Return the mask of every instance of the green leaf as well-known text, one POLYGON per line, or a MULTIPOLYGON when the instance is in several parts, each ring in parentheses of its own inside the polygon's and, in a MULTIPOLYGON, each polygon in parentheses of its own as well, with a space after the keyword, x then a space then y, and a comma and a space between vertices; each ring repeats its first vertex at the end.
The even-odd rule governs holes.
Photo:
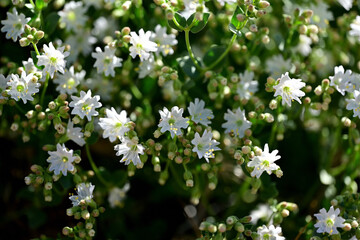
POLYGON ((203 13, 202 21, 197 21, 199 22, 195 23, 194 26, 189 30, 193 33, 197 33, 201 31, 206 25, 208 21, 210 14, 211 13, 203 13))
POLYGON ((210 66, 213 63, 223 54, 226 49, 224 46, 220 46, 214 45, 208 50, 204 56, 203 61, 206 66, 210 66))
POLYGON ((168 20, 168 25, 172 28, 179 31, 180 32, 184 31, 180 28, 178 27, 177 27, 173 21, 174 20, 168 20))
POLYGON ((44 8, 45 5, 44 0, 36 0, 35 5, 36 5, 36 9, 40 11, 44 8))
POLYGON ((239 30, 243 28, 245 24, 245 20, 244 22, 240 22, 237 18, 238 13, 239 14, 241 14, 245 15, 244 11, 238 5, 236 9, 237 10, 235 10, 230 23, 229 26, 230 31, 238 35, 239 37, 241 34, 241 32, 239 30))
POLYGON ((45 21, 44 32, 49 35, 54 32, 57 26, 58 22, 60 18, 60 17, 57 13, 53 12, 54 13, 51 13, 46 17, 44 23, 45 21))
POLYGON ((177 61, 179 64, 179 65, 185 74, 192 78, 197 78, 200 76, 200 72, 199 72, 189 56, 184 56, 186 57, 178 58, 177 61))
POLYGON ((35 66, 37 66, 38 58, 37 57, 37 53, 35 51, 31 51, 31 56, 33 60, 35 66))
POLYGON ((181 27, 186 28, 187 24, 187 20, 186 22, 185 16, 184 18, 180 13, 176 12, 175 12, 174 16, 177 22, 181 27))
POLYGON ((187 26, 190 26, 194 19, 196 13, 193 13, 187 20, 187 26))

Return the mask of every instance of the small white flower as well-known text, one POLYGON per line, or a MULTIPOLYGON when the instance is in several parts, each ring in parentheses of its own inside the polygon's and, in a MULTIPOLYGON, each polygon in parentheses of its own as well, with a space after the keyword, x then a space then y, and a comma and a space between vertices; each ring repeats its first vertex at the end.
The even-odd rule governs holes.
POLYGON ((113 107, 110 109, 112 110, 106 109, 106 118, 100 118, 99 124, 102 129, 104 130, 103 134, 103 138, 109 138, 110 142, 114 142, 118 137, 121 141, 125 135, 125 133, 129 131, 130 130, 129 125, 130 120, 131 119, 127 118, 127 114, 125 110, 122 110, 119 115, 113 107))
POLYGON ((65 47, 64 46, 57 49, 55 49, 52 43, 53 42, 50 42, 48 47, 45 43, 43 46, 44 52, 41 56, 37 55, 38 61, 38 66, 46 66, 43 70, 43 77, 49 74, 51 78, 53 78, 56 71, 58 71, 63 74, 65 69, 66 60, 64 58, 68 56, 70 52, 64 52, 65 47))
POLYGON ((285 103, 289 106, 291 106, 291 101, 295 100, 301 104, 299 97, 301 97, 306 96, 304 92, 299 89, 304 88, 306 84, 303 82, 301 82, 301 79, 291 79, 288 74, 288 72, 287 72, 281 76, 280 81, 275 87, 274 85, 275 92, 274 97, 279 96, 283 97, 282 98, 282 104, 285 105, 285 103))
POLYGON ((139 79, 140 79, 144 78, 152 73, 156 65, 153 54, 148 59, 143 61, 139 63, 139 79))
POLYGON ((9 75, 5 78, 6 77, 2 74, 0 74, 0 99, 7 99, 7 97, 3 97, 2 94, 7 88, 8 86, 7 82, 8 83, 11 77, 11 75, 9 75))
POLYGON ((98 101, 100 100, 100 96, 96 95, 93 97, 91 97, 91 90, 88 90, 86 93, 83 91, 80 92, 80 97, 72 96, 71 97, 73 101, 70 102, 69 106, 74 108, 71 113, 71 114, 75 114, 79 116, 82 120, 86 115, 88 121, 91 121, 91 117, 96 115, 97 117, 98 113, 95 109, 100 107, 103 105, 98 101))
POLYGON ((103 5, 103 0, 82 0, 86 8, 91 7, 89 6, 93 6, 97 9, 101 8, 104 4, 103 5))
POLYGON ((265 144, 264 149, 261 154, 260 156, 256 156, 249 161, 247 165, 249 167, 254 167, 253 172, 252 170, 251 175, 252 177, 256 176, 257 178, 261 178, 260 177, 265 170, 269 175, 273 172, 271 171, 275 171, 280 168, 279 167, 278 165, 274 163, 276 161, 281 158, 281 156, 277 156, 278 152, 278 150, 273 150, 270 154, 268 144, 265 144))
POLYGON ((200 0, 183 0, 184 7, 185 7, 183 11, 181 11, 181 15, 187 19, 194 13, 196 12, 197 8, 202 7, 203 11, 203 12, 207 12, 208 10, 204 4, 200 4, 199 1, 200 0))
POLYGON ((54 78, 54 83, 59 84, 56 88, 56 90, 62 94, 69 94, 69 95, 73 94, 77 92, 77 87, 84 79, 86 73, 85 70, 80 71, 82 72, 76 73, 74 71, 74 66, 71 66, 69 70, 65 70, 65 73, 62 75, 57 75, 55 79, 54 78))
POLYGON ((236 109, 235 113, 233 112, 229 109, 227 111, 229 112, 224 114, 224 119, 228 122, 222 123, 222 127, 226 129, 224 133, 232 133, 240 138, 244 137, 245 131, 251 127, 252 123, 246 119, 245 112, 245 110, 241 111, 240 107, 236 109))
POLYGON ((285 237, 279 235, 283 232, 282 231, 281 227, 276 227, 273 225, 271 225, 268 227, 265 225, 262 226, 257 228, 257 233, 259 234, 260 238, 260 239, 269 240, 285 240, 285 237))
POLYGON ((155 28, 155 33, 152 33, 151 40, 156 43, 157 43, 158 47, 158 48, 157 52, 160 53, 161 52, 164 56, 171 55, 174 53, 172 46, 174 46, 179 42, 176 40, 176 36, 173 34, 167 34, 166 31, 167 28, 160 25, 157 25, 155 28))
POLYGON ((237 85, 237 94, 239 95, 240 99, 250 99, 251 96, 258 91, 258 81, 254 80, 254 73, 247 70, 242 74, 242 73, 239 74, 240 80, 240 81, 237 85))
POLYGON ((67 150, 64 144, 62 145, 61 146, 58 142, 57 146, 57 150, 52 152, 49 151, 48 154, 50 155, 46 162, 50 162, 50 166, 49 170, 54 172, 55 175, 59 175, 61 171, 63 175, 66 176, 68 171, 70 172, 74 170, 75 169, 73 163, 75 159, 73 155, 73 150, 67 150))
POLYGON ((350 91, 349 89, 353 90, 351 85, 351 78, 352 72, 351 70, 347 70, 345 71, 343 66, 342 65, 334 67, 334 72, 335 72, 334 76, 330 76, 329 78, 331 82, 330 81, 330 86, 334 86, 338 92, 342 94, 344 96, 346 91, 350 91))
POLYGON ((359 42, 360 40, 360 16, 357 16, 355 20, 354 20, 352 24, 350 24, 351 29, 349 33, 351 37, 352 36, 358 37, 359 42))
POLYGON ((337 0, 339 3, 340 4, 348 11, 352 8, 353 2, 353 0, 337 0))
POLYGON ((142 145, 138 143, 137 139, 130 140, 130 139, 125 137, 122 143, 117 145, 115 145, 114 150, 117 151, 116 156, 124 155, 123 156, 123 158, 119 161, 121 162, 125 162, 125 165, 129 165, 131 161, 136 166, 137 164, 141 164, 141 161, 139 157, 139 154, 143 155, 144 153, 144 149, 145 149, 142 145))
POLYGON ((334 18, 332 11, 329 10, 329 8, 328 4, 327 4, 322 1, 319 1, 315 3, 317 4, 312 4, 307 8, 310 9, 313 11, 313 16, 310 20, 310 22, 316 24, 319 28, 324 29, 325 29, 328 27, 330 20, 331 22, 334 18))
POLYGON ((84 134, 81 132, 82 128, 78 127, 74 127, 74 126, 73 122, 69 119, 67 126, 67 137, 74 142, 80 146, 84 146, 85 145, 84 134))
POLYGON ((94 51, 92 45, 98 40, 93 36, 91 35, 89 30, 83 29, 79 29, 81 30, 77 30, 77 34, 72 34, 66 39, 65 43, 69 45, 70 45, 70 54, 67 59, 68 63, 72 63, 76 61, 78 57, 78 56, 81 52, 84 56, 87 56, 90 52, 94 51))
POLYGON ((95 186, 90 183, 81 183, 77 185, 77 195, 70 196, 69 198, 72 202, 73 206, 77 206, 80 205, 81 202, 87 202, 87 203, 91 202, 91 201, 93 197, 93 193, 95 186))
POLYGON ((220 5, 223 6, 226 4, 224 3, 231 4, 235 3, 238 1, 236 0, 217 0, 217 3, 218 1, 220 5))
POLYGON ((130 42, 133 45, 129 48, 130 54, 134 59, 138 54, 139 56, 141 61, 147 60, 150 56, 150 52, 156 52, 157 50, 157 44, 154 42, 149 40, 152 34, 150 30, 145 33, 143 29, 139 29, 139 35, 135 32, 130 33, 131 37, 130 42))
POLYGON ((161 118, 160 123, 157 125, 162 128, 160 130, 163 134, 166 130, 170 132, 172 139, 176 135, 181 135, 182 133, 180 129, 183 128, 187 128, 188 126, 188 119, 182 117, 183 111, 181 107, 180 110, 177 106, 173 106, 175 107, 172 107, 171 112, 165 107, 164 106, 163 110, 159 110, 159 111, 161 118))
POLYGON ((65 4, 64 8, 63 10, 58 12, 58 13, 60 17, 60 22, 66 26, 66 30, 71 31, 72 29, 75 33, 79 29, 83 28, 88 18, 85 14, 87 10, 87 8, 83 6, 83 4, 81 1, 77 2, 72 1, 70 2, 65 4))
POLYGON ((308 56, 311 52, 312 51, 311 46, 312 42, 311 38, 303 34, 300 34, 299 38, 299 42, 296 48, 296 49, 300 54, 304 56, 308 56))
MULTIPOLYGON (((259 204, 255 209, 250 212, 251 219, 251 223, 255 225, 257 224, 258 220, 262 219, 264 220, 268 220, 273 213, 273 212, 268 204, 259 204)), ((272 220, 270 223, 271 224, 272 220)))
POLYGON ((116 208, 114 207, 120 206, 121 207, 126 196, 127 190, 128 192, 130 188, 130 184, 128 183, 126 183, 123 188, 121 188, 115 187, 110 190, 108 198, 109 203, 111 208, 116 208))
POLYGON ((104 78, 101 75, 97 74, 91 74, 92 78, 87 79, 83 84, 83 86, 86 86, 88 90, 89 89, 93 90, 93 92, 101 96, 102 101, 110 101, 112 98, 112 93, 117 92, 117 86, 114 85, 114 81, 104 78))
POLYGON ((18 13, 16 9, 17 8, 13 8, 13 12, 7 12, 7 18, 6 20, 2 20, 1 22, 4 26, 1 28, 1 32, 7 32, 6 34, 6 38, 9 39, 11 38, 14 42, 16 42, 18 37, 20 38, 22 33, 24 33, 25 24, 29 22, 31 18, 25 18, 25 15, 21 13, 20 16, 18 13))
POLYGON ((12 98, 17 101, 20 99, 24 100, 23 101, 25 105, 26 104, 28 100, 33 101, 34 100, 33 95, 35 95, 35 93, 39 92, 40 83, 37 82, 37 78, 31 73, 28 75, 26 75, 25 71, 23 71, 20 78, 17 74, 11 74, 11 78, 10 79, 7 83, 7 85, 11 87, 8 93, 11 97, 12 98))
POLYGON ((194 147, 191 151, 196 152, 199 158, 200 159, 204 157, 207 162, 209 162, 209 158, 214 158, 215 156, 213 152, 217 150, 222 150, 216 146, 220 144, 220 143, 215 140, 212 139, 213 135, 211 131, 209 131, 205 130, 201 138, 199 134, 196 131, 194 139, 190 142, 194 145, 194 147))
POLYGON ((205 109, 204 106, 205 106, 205 102, 196 98, 194 103, 192 102, 190 102, 190 104, 188 108, 188 110, 191 116, 191 120, 196 123, 198 124, 199 123, 204 125, 205 126, 209 126, 207 125, 211 123, 210 119, 214 118, 213 112, 209 109, 205 109))
POLYGON ((28 58, 28 60, 26 61, 22 61, 26 74, 34 73, 35 74, 41 76, 42 74, 41 70, 40 72, 39 70, 35 65, 32 58, 28 58))
POLYGON ((106 17, 101 17, 97 18, 94 22, 94 26, 92 30, 91 29, 91 33, 99 39, 102 40, 105 36, 110 35, 112 35, 117 29, 117 22, 112 16, 105 18, 106 17))
POLYGON ((314 226, 319 229, 317 229, 318 234, 319 233, 329 233, 330 235, 339 233, 337 229, 338 227, 341 228, 345 225, 343 224, 345 220, 341 217, 339 217, 340 211, 340 209, 334 209, 332 205, 327 213, 327 211, 323 208, 319 211, 321 212, 313 215, 318 219, 318 221, 314 226))
POLYGON ((285 61, 282 55, 275 55, 266 61, 266 68, 269 73, 270 71, 271 76, 276 79, 277 78, 279 78, 282 74, 284 72, 292 68, 292 64, 290 59, 286 60, 285 61))
POLYGON ((93 66, 97 68, 97 72, 100 73, 104 72, 105 76, 109 76, 110 74, 113 78, 115 75, 114 67, 121 67, 122 65, 122 59, 115 56, 115 53, 116 49, 114 48, 110 48, 109 46, 105 46, 104 51, 103 53, 101 49, 102 48, 98 47, 94 50, 97 52, 93 53, 92 52, 92 57, 96 59, 96 61, 93 66))
POLYGON ((346 109, 349 110, 353 110, 354 115, 352 116, 355 117, 359 117, 360 119, 360 92, 356 90, 354 92, 354 98, 352 99, 346 99, 347 104, 346 109))

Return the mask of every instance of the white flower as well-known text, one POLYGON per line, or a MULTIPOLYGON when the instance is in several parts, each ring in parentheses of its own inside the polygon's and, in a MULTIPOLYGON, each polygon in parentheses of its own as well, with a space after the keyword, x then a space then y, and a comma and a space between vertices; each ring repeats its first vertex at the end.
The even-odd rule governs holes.
POLYGON ((223 6, 226 4, 224 3, 232 4, 237 2, 237 0, 217 0, 217 3, 218 1, 220 5, 223 6))
POLYGON ((334 72, 335 72, 334 76, 330 76, 329 78, 331 82, 330 81, 330 86, 334 86, 338 92, 342 94, 344 97, 346 90, 347 92, 350 88, 352 92, 352 87, 350 87, 351 82, 350 81, 352 77, 351 76, 352 72, 351 70, 347 70, 345 71, 343 66, 342 65, 334 67, 334 72))
POLYGON ((11 75, 9 75, 5 78, 6 77, 2 74, 0 74, 0 99, 7 99, 7 97, 2 96, 2 93, 7 89, 8 85, 7 83, 8 83, 11 77, 11 75))
POLYGON ((150 52, 156 52, 157 50, 157 44, 154 42, 149 40, 152 34, 150 30, 145 33, 143 29, 139 29, 139 35, 135 32, 130 33, 131 37, 130 42, 133 45, 129 48, 130 54, 134 59, 138 54, 139 56, 141 61, 147 60, 150 56, 150 52))
POLYGON ((268 220, 273 213, 273 212, 268 204, 259 204, 256 208, 256 209, 251 211, 250 213, 251 219, 251 223, 255 225, 257 224, 258 220, 262 219, 267 220, 268 220))
POLYGON ((301 82, 301 79, 291 79, 288 74, 288 72, 287 72, 281 76, 280 81, 275 87, 274 85, 275 92, 274 97, 279 96, 283 97, 282 98, 282 104, 285 105, 285 103, 289 106, 291 106, 291 100, 295 100, 301 104, 299 97, 301 97, 306 96, 304 92, 299 89, 304 88, 306 84, 303 82, 301 82))
POLYGON ((100 122, 99 123, 100 127, 104 130, 103 134, 103 138, 109 138, 110 142, 114 142, 118 137, 121 141, 122 140, 126 132, 130 131, 129 124, 130 120, 131 119, 127 118, 127 114, 125 110, 122 110, 119 115, 113 107, 110 109, 112 110, 106 109, 106 118, 100 118, 100 122))
POLYGON ((73 150, 67 150, 64 144, 62 145, 61 146, 58 142, 57 146, 57 150, 52 152, 49 151, 48 154, 50 155, 46 162, 50 162, 50 166, 49 170, 54 172, 55 175, 59 175, 61 171, 63 175, 66 176, 68 171, 70 172, 74 170, 75 169, 73 163, 75 159, 73 155, 73 150))
POLYGON ((291 60, 289 59, 285 61, 282 55, 275 55, 266 61, 266 68, 269 73, 270 71, 271 76, 276 79, 277 78, 279 78, 282 74, 283 72, 287 71, 292 68, 291 60))
POLYGON ((77 91, 77 87, 84 79, 86 73, 85 70, 80 71, 82 72, 76 73, 74 71, 74 66, 71 66, 68 72, 66 69, 64 75, 57 75, 55 79, 54 78, 54 83, 58 84, 57 88, 55 89, 61 93, 61 94, 65 94, 65 93, 70 95, 76 93, 77 91))
POLYGON ((112 98, 112 93, 117 91, 117 86, 114 85, 114 81, 104 78, 98 74, 91 74, 92 78, 87 79, 84 83, 83 85, 92 90, 97 94, 101 96, 102 101, 110 101, 112 98))
POLYGON ((250 99, 251 96, 258 91, 258 81, 254 80, 254 73, 247 70, 242 74, 242 73, 239 74, 240 80, 240 81, 237 85, 237 94, 239 95, 240 99, 250 99))
POLYGON ((120 206, 120 208, 123 204, 123 200, 124 200, 126 196, 126 192, 130 189, 130 185, 131 184, 127 183, 121 188, 115 187, 110 190, 108 198, 109 203, 111 208, 116 208, 114 207, 120 206))
POLYGON ((213 152, 217 150, 222 150, 216 146, 220 144, 220 143, 215 140, 212 139, 213 135, 211 131, 209 131, 205 130, 201 138, 199 134, 196 131, 194 139, 190 142, 194 145, 194 147, 191 151, 196 152, 199 158, 200 159, 204 157, 207 162, 209 162, 209 158, 214 158, 215 156, 213 152))
POLYGON ((341 228, 345 225, 343 224, 345 220, 341 217, 339 217, 340 211, 338 208, 334 210, 333 206, 332 205, 327 213, 325 209, 326 208, 322 208, 319 213, 313 215, 318 219, 318 221, 314 226, 319 229, 317 229, 318 234, 319 233, 329 233, 330 235, 339 233, 337 229, 338 227, 341 228))
POLYGON ((63 74, 65 69, 66 60, 64 58, 68 56, 70 52, 64 52, 65 47, 64 46, 57 49, 55 49, 52 43, 51 41, 48 48, 45 43, 43 46, 44 52, 41 56, 37 55, 38 61, 37 65, 40 66, 46 66, 43 70, 43 77, 49 74, 51 78, 53 78, 56 71, 58 71, 63 74))
POLYGON ((117 23, 115 19, 111 17, 106 18, 104 17, 99 17, 99 18, 95 20, 93 29, 91 31, 92 34, 97 37, 97 38, 102 40, 105 36, 110 35, 112 35, 117 29, 117 23))
POLYGON ((353 2, 353 0, 337 0, 339 3, 340 4, 348 11, 352 8, 353 2))
POLYGON ((265 225, 262 226, 257 228, 257 233, 259 234, 260 238, 260 239, 269 240, 285 240, 285 237, 279 235, 283 232, 282 231, 281 227, 276 227, 273 225, 271 225, 268 227, 265 225))
POLYGON ((163 110, 159 110, 159 111, 161 118, 160 123, 157 125, 162 128, 159 130, 163 133, 168 130, 171 134, 171 136, 173 139, 175 135, 181 135, 182 133, 180 129, 183 128, 187 128, 188 126, 188 119, 182 117, 183 111, 181 107, 180 110, 177 106, 173 106, 175 107, 172 107, 171 112, 165 107, 164 106, 163 110))
POLYGON ((311 46, 312 42, 311 38, 303 34, 300 34, 299 38, 299 42, 296 48, 296 49, 300 54, 304 56, 308 56, 311 52, 312 50, 310 44, 311 46))
POLYGON ((93 51, 92 44, 96 43, 97 39, 91 35, 89 30, 82 29, 78 29, 80 30, 77 30, 77 34, 72 34, 66 39, 65 43, 69 45, 70 45, 70 54, 68 58, 67 59, 68 63, 72 63, 76 61, 79 54, 81 53, 85 56, 86 56, 91 52, 93 51))
POLYGON ((83 201, 83 203, 87 202, 87 203, 91 202, 91 201, 93 197, 93 193, 95 186, 90 183, 81 183, 77 185, 77 190, 76 190, 78 195, 74 195, 69 197, 69 198, 72 202, 73 206, 77 206, 81 204, 83 201))
POLYGON ((312 24, 313 23, 316 24, 319 28, 324 29, 328 27, 330 20, 331 22, 334 18, 333 13, 329 10, 329 6, 326 3, 319 1, 315 3, 317 4, 312 4, 307 8, 310 9, 313 11, 313 16, 310 20, 312 24))
POLYGON ((130 139, 125 137, 122 143, 117 145, 115 145, 114 150, 116 150, 117 151, 116 156, 117 156, 123 155, 123 158, 119 161, 121 162, 125 162, 125 165, 129 165, 131 161, 136 166, 137 164, 141 164, 141 161, 139 157, 139 154, 143 155, 144 153, 144 149, 145 149, 142 145, 138 143, 137 139, 130 140, 130 139))
POLYGON ((197 8, 202 7, 203 11, 203 12, 207 12, 208 10, 204 4, 201 5, 199 2, 199 0, 183 0, 184 7, 185 7, 183 11, 181 11, 181 15, 187 19, 194 13, 196 12, 197 8))
POLYGON ((360 16, 357 16, 355 20, 354 20, 352 24, 350 24, 351 29, 349 33, 352 36, 358 37, 358 38, 360 42, 360 16))
POLYGON ((222 123, 222 127, 226 129, 224 133, 232 133, 240 138, 244 137, 244 135, 245 131, 251 127, 251 122, 247 120, 245 114, 245 110, 241 111, 240 107, 236 109, 235 113, 233 112, 229 109, 227 111, 229 112, 224 114, 224 119, 228 122, 222 123))
POLYGON ((12 98, 17 101, 20 99, 24 100, 23 101, 25 105, 26 104, 28 100, 33 101, 34 100, 33 95, 35 95, 35 93, 39 92, 40 83, 37 82, 37 78, 31 73, 28 75, 23 71, 20 78, 17 74, 11 74, 11 78, 10 79, 7 83, 7 85, 11 87, 11 88, 8 93, 11 97, 12 98))
POLYGON ((7 12, 7 18, 6 20, 2 20, 1 22, 4 26, 1 28, 1 32, 7 32, 6 34, 6 38, 8 39, 12 38, 14 42, 16 42, 18 37, 20 38, 22 33, 24 33, 25 24, 29 22, 31 18, 25 18, 25 15, 21 13, 19 16, 16 8, 13 8, 13 12, 7 12))
POLYGON ((90 120, 91 122, 91 117, 96 115, 97 117, 98 113, 95 109, 100 107, 103 105, 98 101, 100 100, 100 96, 96 95, 93 97, 91 97, 91 90, 88 90, 86 93, 83 91, 80 92, 80 97, 72 96, 71 97, 73 101, 70 102, 69 106, 74 108, 71 113, 72 114, 76 114, 82 119, 86 116, 89 122, 90 120))
POLYGON ((40 72, 39 70, 35 65, 32 58, 28 58, 28 60, 26 61, 22 61, 26 74, 34 73, 35 74, 41 76, 42 74, 41 70, 40 72))
POLYGON ((349 110, 353 110, 354 115, 352 116, 355 117, 359 117, 360 119, 360 92, 356 90, 354 92, 354 98, 352 99, 346 99, 347 104, 346 109, 349 110))
POLYGON ((143 61, 139 63, 139 76, 137 76, 141 79, 144 78, 152 73, 156 65, 155 62, 154 57, 152 54, 148 59, 143 61))
POLYGON ((87 12, 87 8, 83 6, 83 4, 81 1, 77 2, 72 1, 70 2, 65 4, 64 8, 63 10, 58 12, 58 13, 60 17, 60 22, 65 25, 67 30, 69 31, 73 30, 75 33, 79 29, 83 28, 88 18, 85 15, 86 10, 87 12))
POLYGON ((69 119, 67 126, 67 137, 74 142, 80 146, 84 146, 85 144, 85 140, 83 139, 84 135, 81 131, 83 129, 79 127, 74 127, 74 126, 73 122, 69 119))
POLYGON ((151 40, 156 43, 157 43, 158 48, 157 51, 159 53, 161 52, 164 56, 171 55, 174 53, 172 46, 174 46, 179 42, 176 40, 176 36, 173 34, 167 34, 166 31, 167 28, 165 27, 161 27, 161 25, 157 25, 155 28, 155 33, 152 33, 151 40))
POLYGON ((279 167, 278 165, 274 163, 276 161, 282 157, 278 156, 277 157, 278 151, 279 150, 273 150, 270 154, 268 144, 265 144, 264 149, 261 154, 260 156, 256 156, 250 160, 247 164, 248 167, 252 167, 254 168, 251 174, 252 177, 256 176, 257 178, 261 178, 260 177, 265 170, 269 175, 273 172, 271 171, 275 171, 280 168, 279 167))
POLYGON ((109 76, 110 74, 113 78, 115 75, 114 67, 121 67, 122 65, 122 59, 115 56, 115 53, 116 49, 114 48, 110 48, 109 46, 105 46, 104 52, 103 53, 101 49, 102 48, 98 47, 94 50, 97 52, 93 53, 92 52, 92 57, 96 59, 96 62, 94 63, 94 67, 96 67, 98 73, 104 72, 105 76, 109 76))
POLYGON ((191 120, 196 123, 198 124, 199 123, 204 125, 205 126, 209 126, 207 125, 211 123, 210 119, 214 118, 214 116, 211 110, 210 109, 206 109, 204 108, 205 104, 205 102, 196 98, 194 103, 192 102, 190 102, 190 104, 188 108, 188 110, 191 116, 191 120))

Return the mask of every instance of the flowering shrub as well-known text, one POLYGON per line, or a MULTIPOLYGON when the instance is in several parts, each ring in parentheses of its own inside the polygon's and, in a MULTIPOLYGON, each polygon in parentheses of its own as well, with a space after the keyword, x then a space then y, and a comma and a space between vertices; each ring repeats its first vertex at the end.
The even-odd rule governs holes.
POLYGON ((45 0, 3 0, 2 5, 0 89, 0 137, 2 153, 3 180, 2 195, 6 209, 2 219, 3 231, 11 233, 14 239, 244 239, 360 239, 360 197, 358 190, 360 155, 360 134, 359 130, 360 104, 360 2, 351 0, 266 1, 262 0, 89 0, 79 1, 45 0))

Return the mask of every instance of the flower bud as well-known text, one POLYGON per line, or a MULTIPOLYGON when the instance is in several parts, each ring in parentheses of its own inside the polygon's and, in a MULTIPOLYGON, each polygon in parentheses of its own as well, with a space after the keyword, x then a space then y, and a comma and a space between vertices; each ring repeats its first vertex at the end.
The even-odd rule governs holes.
POLYGON ((267 1, 260 1, 259 4, 259 8, 264 9, 270 6, 270 3, 267 1))
POLYGON ((42 39, 44 36, 44 32, 42 31, 37 31, 34 36, 35 36, 35 39, 38 40, 42 39))

